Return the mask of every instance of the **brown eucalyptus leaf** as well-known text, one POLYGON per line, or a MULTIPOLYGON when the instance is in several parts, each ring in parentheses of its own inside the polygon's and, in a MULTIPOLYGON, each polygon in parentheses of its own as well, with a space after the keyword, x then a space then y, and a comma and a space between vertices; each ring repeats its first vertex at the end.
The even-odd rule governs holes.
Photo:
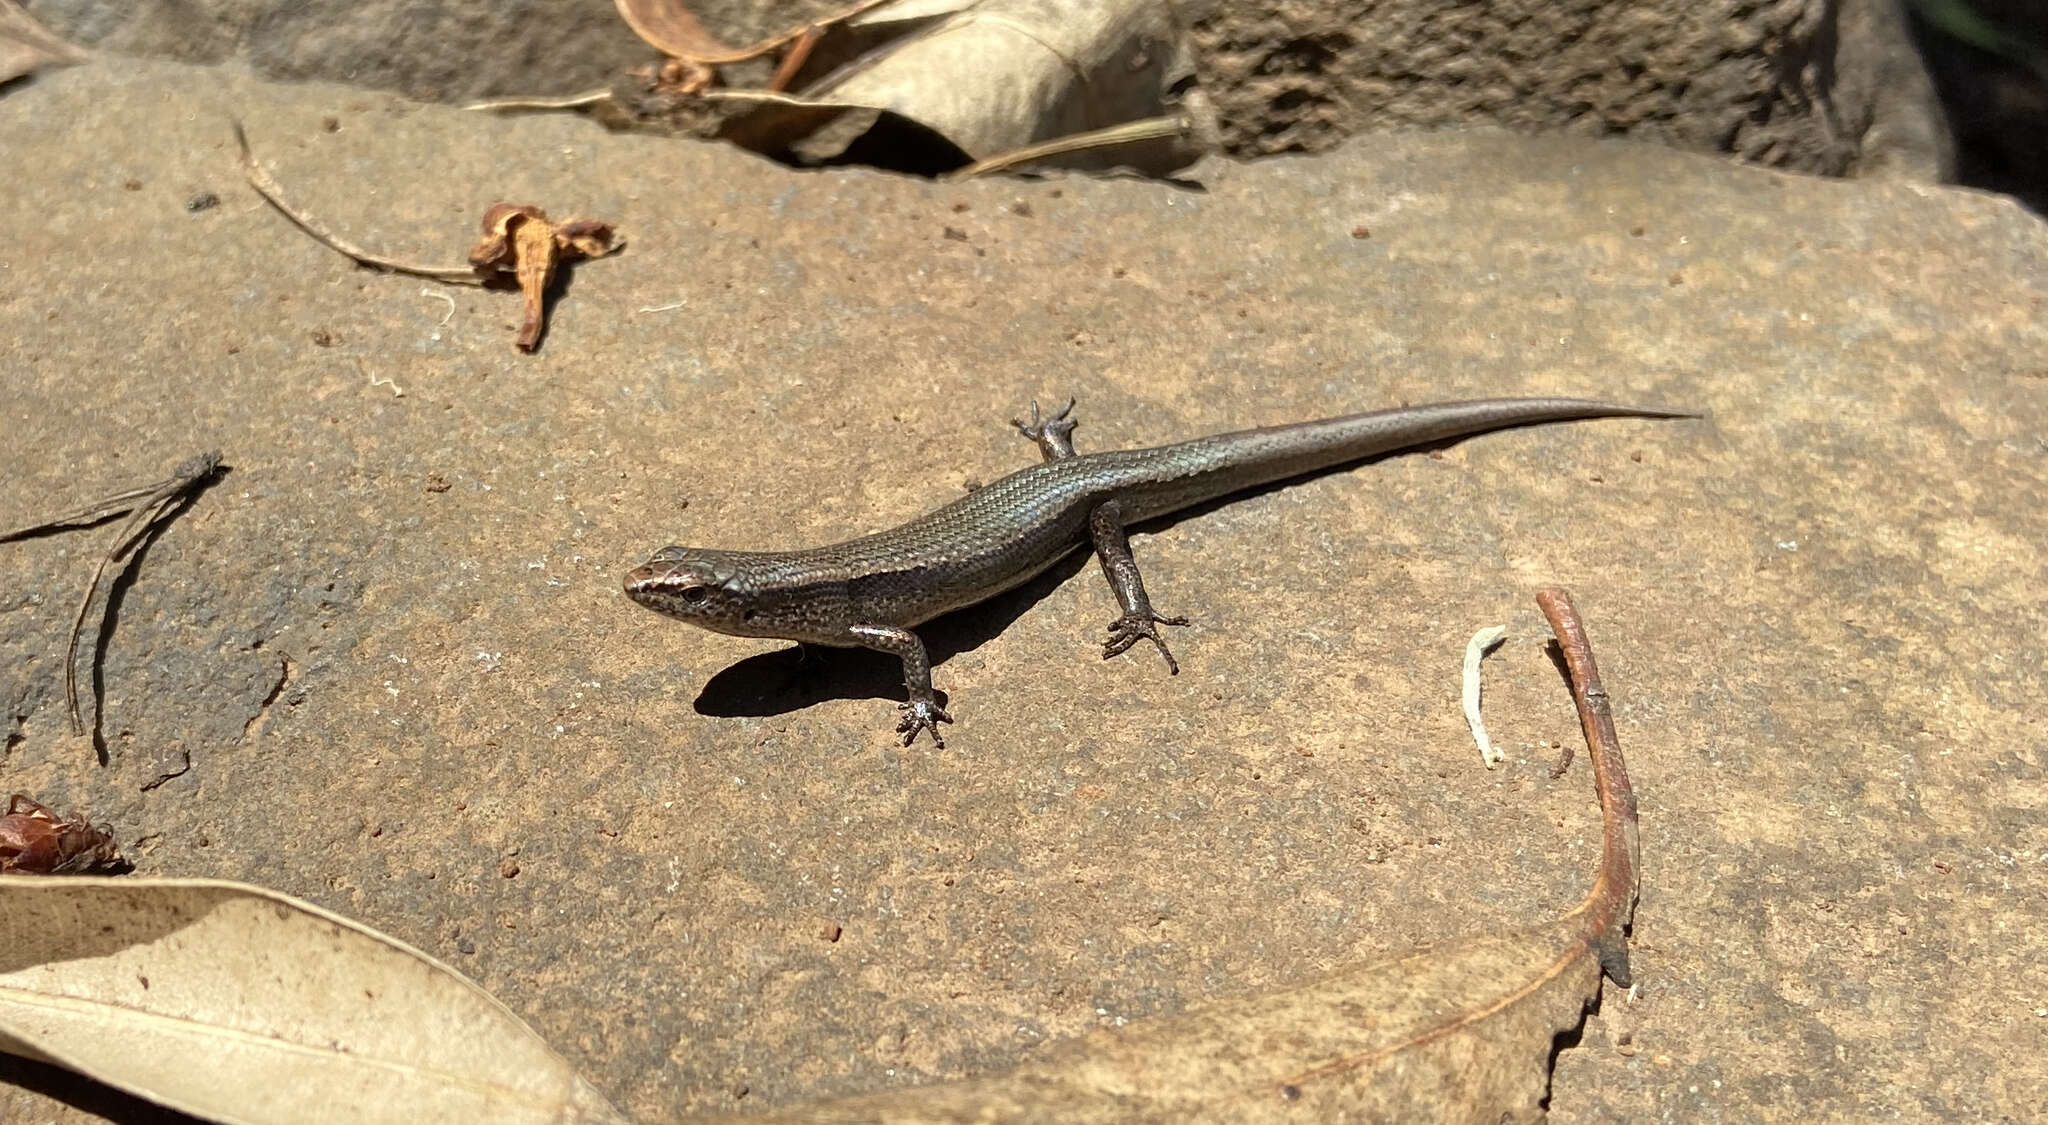
POLYGON ((220 881, 86 878, 59 880, 0 875, 0 1049, 50 1062, 163 1105, 220 1122, 255 1123, 345 1119, 354 1122, 618 1123, 625 1120, 515 1015, 467 979, 418 950, 327 911, 260 888, 220 881))

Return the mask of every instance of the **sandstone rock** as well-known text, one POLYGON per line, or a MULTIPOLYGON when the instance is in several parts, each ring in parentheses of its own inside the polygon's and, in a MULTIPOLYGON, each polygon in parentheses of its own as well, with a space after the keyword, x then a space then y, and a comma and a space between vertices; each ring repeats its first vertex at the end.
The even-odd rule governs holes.
MULTIPOLYGON (((1317 157, 1205 166, 1204 190, 1089 178, 937 184, 847 169, 799 174, 716 146, 613 134, 571 118, 490 119, 330 85, 270 86, 159 63, 57 71, 0 99, 0 141, 14 176, 1 198, 2 526, 75 505, 217 446, 232 470, 156 538, 120 599, 103 666, 112 765, 101 769, 63 733, 63 635, 101 539, 86 531, 0 546, 7 786, 111 825, 142 873, 254 880, 359 918, 454 963, 506 1001, 636 1118, 776 1105, 1005 1066, 1050 1037, 1312 976, 1338 962, 1551 913, 1579 897, 1598 826, 1586 774, 1546 778, 1575 724, 1529 598, 1544 583, 1573 588, 1599 650, 1641 800, 1647 883, 1635 933, 1639 998, 1609 1000, 1557 1065, 1557 1120, 2023 1117, 2048 1096, 2035 1056, 2048 955, 2042 741, 2048 228, 2005 199, 1911 183, 1821 181, 1638 144, 1480 132, 1378 135, 1317 157), (1160 609, 1190 615, 1173 678, 1148 654, 1096 659, 1113 601, 1084 560, 929 632, 958 721, 943 752, 894 745, 888 662, 698 633, 628 603, 618 576, 665 542, 785 547, 886 527, 1036 457, 1004 422, 1030 401, 1077 395, 1086 450, 1403 402, 1518 393, 1581 393, 1709 410, 1706 422, 1605 422, 1502 433, 1244 498, 1136 537, 1160 609), (517 297, 364 272, 307 239, 243 187, 224 121, 199 103, 242 112, 259 154, 303 204, 361 243, 426 260, 459 258, 485 205, 503 198, 617 222, 629 247, 574 273, 537 356, 513 351, 517 297), (1487 665, 1487 721, 1509 764, 1484 772, 1458 712, 1457 666, 1468 635, 1504 621, 1512 639, 1487 665)), ((21 1088, 0 1094, 0 1119, 77 1120, 85 1115, 21 1088)))
MULTIPOLYGON (((1658 0, 1496 0, 1482 5, 1454 0, 1293 0, 1265 6, 1204 2, 1182 8, 1199 54, 1202 81, 1224 118, 1223 144, 1238 156, 1327 149, 1362 131, 1500 125, 1524 132, 1627 137, 1804 171, 1943 179, 1953 164, 1946 125, 1895 0, 1658 0)), ((51 28, 85 45, 115 52, 202 62, 237 61, 272 79, 326 79, 400 91, 418 99, 458 102, 487 96, 566 93, 604 85, 655 55, 629 32, 608 0, 523 0, 517 3, 467 4, 436 0, 207 0, 111 5, 82 0, 35 0, 30 9, 51 28)), ((741 44, 841 9, 833 0, 764 4, 738 0, 692 0, 691 9, 724 40, 741 44)))
POLYGON ((1907 32, 1898 0, 1791 0, 1762 4, 1739 0, 1497 2, 1292 0, 1266 6, 1210 1, 1190 9, 1203 80, 1224 120, 1224 143, 1236 154, 1321 151, 1359 133, 1394 128, 1450 128, 1490 122, 1525 132, 1627 137, 1809 172, 1856 175, 1876 169, 1925 179, 1942 178, 1953 161, 1940 107, 1907 32))

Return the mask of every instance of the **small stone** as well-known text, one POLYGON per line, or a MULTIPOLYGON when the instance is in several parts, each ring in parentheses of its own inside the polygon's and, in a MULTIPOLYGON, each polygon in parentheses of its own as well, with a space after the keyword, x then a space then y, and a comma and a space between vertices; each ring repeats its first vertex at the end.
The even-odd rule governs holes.
POLYGON ((219 205, 220 201, 219 197, 215 192, 207 191, 195 195, 188 199, 184 208, 190 213, 200 213, 211 209, 219 205))

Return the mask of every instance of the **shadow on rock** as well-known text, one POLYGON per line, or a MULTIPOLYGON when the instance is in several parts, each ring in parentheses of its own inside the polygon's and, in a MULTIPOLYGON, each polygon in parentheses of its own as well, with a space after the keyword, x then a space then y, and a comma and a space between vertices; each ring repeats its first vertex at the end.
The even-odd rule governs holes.
MULTIPOLYGON (((901 702, 906 699, 900 660, 887 654, 863 649, 800 645, 740 660, 710 677, 694 703, 697 713, 714 717, 763 717, 788 713, 826 701, 883 698, 901 702)), ((1044 596, 1077 573, 1090 557, 1078 550, 1021 587, 918 628, 936 670, 955 654, 972 650, 1003 632, 1044 596)), ((1114 615, 1113 603, 1105 603, 1104 619, 1114 615)), ((937 693, 942 707, 949 703, 943 689, 937 693)))

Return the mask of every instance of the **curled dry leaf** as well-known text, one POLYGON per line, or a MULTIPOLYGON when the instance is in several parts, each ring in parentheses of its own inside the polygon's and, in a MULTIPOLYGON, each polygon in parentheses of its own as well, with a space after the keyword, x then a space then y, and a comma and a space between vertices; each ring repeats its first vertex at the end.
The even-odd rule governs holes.
POLYGON ((128 868, 120 856, 108 826, 95 826, 81 818, 65 818, 25 794, 12 795, 5 815, 0 817, 0 872, 30 875, 60 875, 114 873, 128 868))
POLYGON ((672 58, 707 66, 743 61, 765 55, 889 1, 885 0, 860 0, 828 18, 800 25, 746 47, 734 47, 724 43, 702 26, 683 0, 614 0, 621 17, 642 40, 672 58))
POLYGON ((1562 643, 1591 757, 1604 823, 1603 850, 1591 890, 1576 909, 1538 926, 1454 940, 1344 972, 1301 987, 1208 1006, 1192 1013, 1084 1036, 1004 1075, 800 1106, 759 1120, 795 1122, 990 1123, 1429 1121, 1501 1121, 1540 1118, 1556 1035, 1576 1027, 1598 995, 1603 970, 1620 984, 1628 984, 1625 932, 1635 904, 1639 861, 1635 804, 1585 635, 1563 591, 1546 590, 1537 598, 1562 643))
POLYGON ((607 255, 623 244, 609 224, 592 220, 577 220, 555 226, 539 207, 501 202, 490 207, 483 218, 483 239, 470 251, 469 260, 481 275, 513 278, 523 294, 524 318, 516 346, 529 353, 536 349, 545 327, 545 300, 560 263, 607 255))
POLYGON ((646 41, 682 63, 693 85, 680 89, 733 112, 720 126, 720 136, 754 151, 825 163, 859 152, 859 160, 934 174, 1028 149, 1043 163, 1090 169, 1124 165, 1150 172, 1171 171, 1199 155, 1184 135, 1208 136, 1206 100, 1176 93, 1193 78, 1192 60, 1169 5, 1150 0, 907 0, 861 5, 751 47, 731 49, 707 34, 682 0, 616 0, 623 17, 646 41), (709 68, 787 47, 787 51, 767 89, 706 89, 709 68), (1119 135, 1112 128, 1139 120, 1193 118, 1187 128, 1119 135), (1092 143, 1039 147, 1050 140, 1079 136, 1095 138, 1092 143))
POLYGON ((55 35, 37 21, 15 0, 0 0, 0 85, 47 66, 77 64, 91 57, 87 52, 55 35))
POLYGON ((257 888, 210 880, 0 878, 0 1049, 63 1066, 159 1104, 222 1122, 276 1122, 345 1119, 358 1123, 488 1122, 512 1125, 620 1123, 625 1119, 510 1011, 448 967, 405 944, 303 902, 257 888))

